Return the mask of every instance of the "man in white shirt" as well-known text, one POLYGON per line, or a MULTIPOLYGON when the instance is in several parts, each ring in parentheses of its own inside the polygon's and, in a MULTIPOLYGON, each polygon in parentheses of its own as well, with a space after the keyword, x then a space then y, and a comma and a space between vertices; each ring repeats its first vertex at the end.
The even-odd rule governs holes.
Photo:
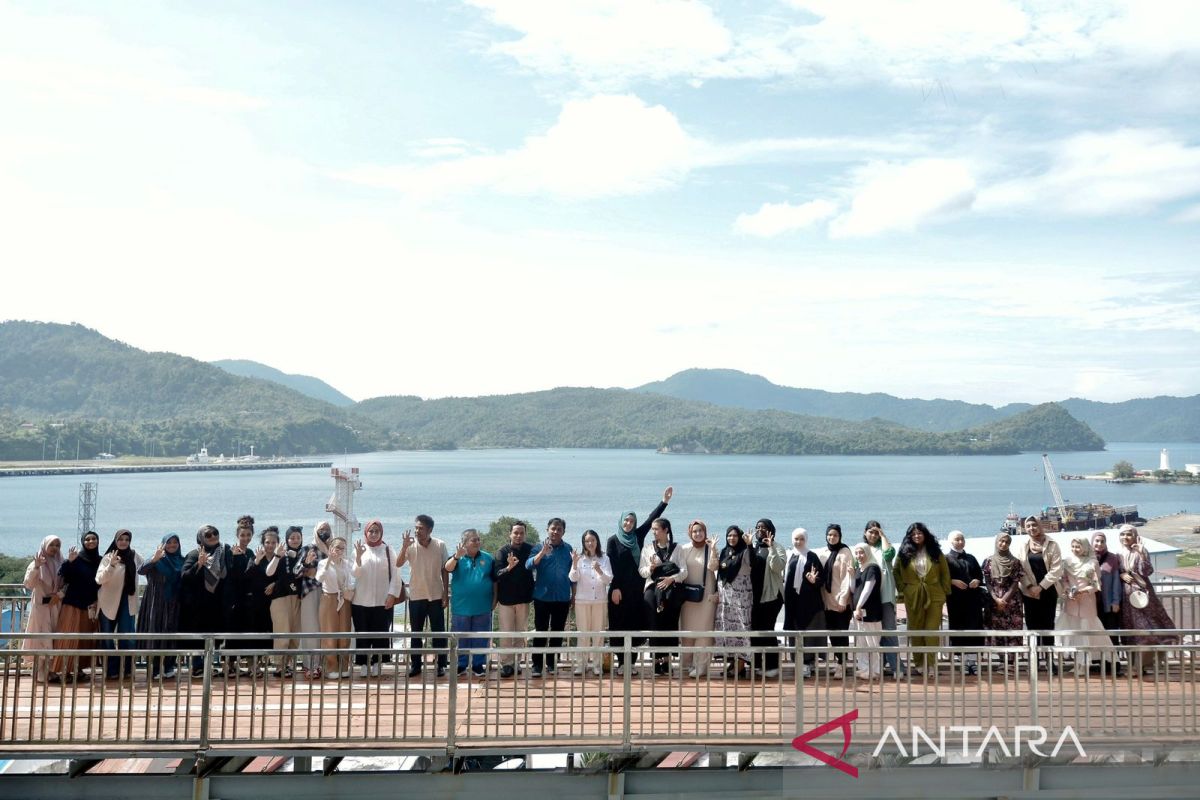
MULTIPOLYGON (((415 634, 424 630, 427 621, 431 633, 446 632, 446 611, 449 595, 449 577, 444 568, 450 554, 444 542, 431 536, 435 521, 429 515, 421 514, 414 519, 414 529, 404 533, 402 548, 396 562, 397 568, 409 563, 409 607, 411 631, 415 634)), ((422 653, 413 652, 408 677, 414 677, 422 673, 422 653)), ((444 676, 449 657, 444 651, 437 654, 437 677, 444 676)), ((413 635, 412 648, 419 649, 424 647, 424 637, 413 635)), ((432 644, 433 648, 446 648, 446 638, 434 638, 432 644)))

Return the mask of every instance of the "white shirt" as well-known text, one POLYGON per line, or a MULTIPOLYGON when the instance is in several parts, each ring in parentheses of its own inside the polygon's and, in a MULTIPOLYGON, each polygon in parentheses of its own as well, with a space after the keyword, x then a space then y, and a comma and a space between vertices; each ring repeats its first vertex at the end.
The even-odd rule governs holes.
MULTIPOLYGON (((344 556, 340 562, 335 563, 329 558, 322 559, 317 566, 315 578, 321 585, 322 592, 329 594, 339 595, 355 587, 355 583, 350 564, 344 556)), ((364 561, 367 556, 364 552, 364 561)))
POLYGON ((594 557, 585 555, 581 556, 577 565, 573 565, 569 571, 568 577, 576 586, 575 602, 603 602, 607 600, 607 588, 613 578, 610 560, 606 554, 601 554, 598 560, 594 557), (598 562, 600 571, 598 575, 595 566, 598 562))
MULTIPOLYGON (((107 619, 116 620, 122 591, 124 583, 125 565, 113 552, 104 556, 94 578, 99 586, 98 595, 98 607, 107 619)), ((136 617, 139 605, 136 590, 136 577, 134 578, 135 593, 128 595, 128 611, 130 615, 136 617)), ((134 555, 135 569, 140 569, 144 560, 135 553, 134 555)))
POLYGON ((354 604, 365 607, 384 607, 388 595, 398 598, 402 592, 403 581, 400 576, 400 570, 393 565, 391 553, 385 542, 373 546, 367 545, 361 557, 361 563, 356 563, 352 570, 355 591, 354 604))

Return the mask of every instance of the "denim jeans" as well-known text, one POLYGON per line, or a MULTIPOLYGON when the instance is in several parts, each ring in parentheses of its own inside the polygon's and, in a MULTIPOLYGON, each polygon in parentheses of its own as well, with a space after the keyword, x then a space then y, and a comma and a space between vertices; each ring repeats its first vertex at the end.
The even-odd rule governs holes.
MULTIPOLYGON (((490 632, 492 617, 491 612, 477 615, 466 615, 452 614, 451 625, 451 631, 474 632, 490 632)), ((487 656, 485 649, 488 645, 488 637, 474 637, 459 639, 459 646, 464 650, 471 650, 470 657, 472 666, 477 668, 485 665, 487 656)), ((458 658, 458 667, 460 671, 466 669, 468 662, 468 653, 461 653, 458 658)))
MULTIPOLYGON (((109 619, 102 612, 99 616, 100 632, 105 633, 135 633, 135 618, 129 613, 128 602, 128 596, 122 594, 117 611, 116 620, 109 619)), ((124 661, 124 675, 129 677, 132 673, 133 665, 132 658, 128 657, 121 659, 115 656, 109 656, 106 660, 106 677, 118 677, 121 673, 121 665, 124 661)), ((126 639, 117 640, 113 639, 105 639, 104 644, 105 649, 133 649, 136 645, 132 640, 126 639)))

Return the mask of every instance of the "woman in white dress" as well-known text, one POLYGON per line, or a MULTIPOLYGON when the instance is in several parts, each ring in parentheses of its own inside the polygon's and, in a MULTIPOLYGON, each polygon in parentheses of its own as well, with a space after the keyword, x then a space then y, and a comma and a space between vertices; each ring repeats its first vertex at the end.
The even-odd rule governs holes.
MULTIPOLYGON (((1092 548, 1087 536, 1078 536, 1072 539, 1070 552, 1063 557, 1064 569, 1058 587, 1063 599, 1062 612, 1056 620, 1055 629, 1067 631, 1097 631, 1098 633, 1076 633, 1057 637, 1059 646, 1083 648, 1101 648, 1109 642, 1097 612, 1096 597, 1101 588, 1098 565, 1092 548)), ((1076 675, 1087 677, 1090 658, 1089 650, 1083 650, 1076 656, 1074 671, 1076 675)))

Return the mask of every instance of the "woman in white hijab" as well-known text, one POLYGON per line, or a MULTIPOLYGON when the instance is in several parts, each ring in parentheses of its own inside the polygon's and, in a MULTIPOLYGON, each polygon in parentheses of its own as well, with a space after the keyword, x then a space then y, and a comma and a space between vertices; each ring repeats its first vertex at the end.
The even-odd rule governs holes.
MULTIPOLYGON (((1120 628, 1142 630, 1173 630, 1175 625, 1157 595, 1150 579, 1154 568, 1136 527, 1126 524, 1119 529, 1120 546, 1117 552, 1122 561, 1121 579, 1125 588, 1120 610, 1120 628), (1135 592, 1141 592, 1145 595, 1135 597, 1135 592)), ((1153 645, 1178 644, 1178 637, 1173 635, 1150 634, 1123 637, 1124 643, 1131 645, 1153 645)), ((1156 664, 1164 661, 1165 653, 1161 650, 1153 652, 1131 652, 1131 669, 1136 669, 1136 661, 1143 664, 1143 673, 1153 673, 1156 664)))
MULTIPOLYGON (((1063 558, 1064 569, 1058 588, 1063 600, 1063 610, 1056 620, 1055 629, 1063 631, 1098 631, 1101 633, 1072 633, 1056 637, 1059 645, 1077 648, 1102 648, 1110 644, 1097 614, 1096 595, 1101 589, 1098 566, 1091 544, 1086 536, 1075 536, 1071 542, 1070 551, 1063 558)), ((1084 649, 1075 658, 1074 674, 1086 678, 1091 655, 1090 650, 1084 649)))
MULTIPOLYGON (((60 536, 49 535, 44 538, 38 551, 28 566, 24 576, 24 586, 32 592, 26 629, 26 633, 50 633, 55 631, 64 591, 64 583, 59 573, 63 562, 60 536)), ((36 656, 35 660, 34 675, 37 680, 44 680, 48 675, 49 656, 36 656)), ((51 639, 25 639, 22 649, 35 650, 43 649, 50 650, 55 646, 51 639)))

